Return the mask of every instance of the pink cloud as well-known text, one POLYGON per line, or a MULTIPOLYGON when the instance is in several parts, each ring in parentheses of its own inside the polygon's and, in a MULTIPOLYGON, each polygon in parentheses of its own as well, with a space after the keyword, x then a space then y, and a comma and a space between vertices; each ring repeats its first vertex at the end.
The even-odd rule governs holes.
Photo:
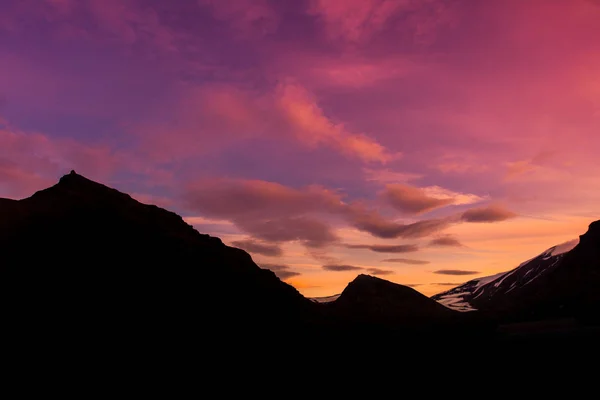
POLYGON ((396 183, 403 183, 419 179, 425 175, 414 173, 395 171, 388 169, 377 169, 365 168, 363 170, 366 180, 376 182, 383 184, 396 183))
MULTIPOLYGON (((299 241, 310 247, 323 247, 339 240, 331 225, 336 220, 379 238, 416 238, 428 236, 444 229, 457 221, 456 217, 423 220, 407 224, 391 221, 376 211, 357 202, 345 203, 341 194, 316 186, 294 189, 277 183, 254 180, 211 179, 198 181, 188 187, 184 197, 184 202, 188 208, 208 217, 230 220, 241 230, 257 238, 272 242, 299 241)), ((381 250, 385 247, 373 247, 381 250)))
POLYGON ((291 136, 309 148, 327 146, 335 149, 351 158, 356 158, 364 162, 385 163, 397 158, 400 154, 392 154, 380 144, 365 134, 348 132, 341 123, 335 123, 325 115, 313 96, 302 87, 296 84, 280 84, 273 93, 245 90, 229 85, 209 85, 201 87, 188 86, 182 88, 176 105, 168 110, 153 123, 147 123, 133 127, 137 137, 141 139, 145 150, 158 160, 166 160, 197 155, 225 147, 240 140, 258 137, 281 137, 282 133, 291 136))
POLYGON ((317 248, 335 242, 337 238, 330 225, 317 218, 314 214, 325 212, 338 212, 343 207, 340 195, 320 187, 309 187, 302 190, 293 189, 273 182, 234 180, 203 180, 192 185, 185 196, 185 201, 189 208, 208 216, 231 220, 240 229, 256 238, 272 242, 300 241, 307 246, 317 248))
POLYGON ((314 217, 306 216, 297 216, 295 217, 283 217, 276 219, 268 220, 264 219, 260 220, 254 219, 238 219, 234 221, 239 228, 259 239, 275 243, 284 242, 299 241, 305 246, 311 248, 319 248, 327 246, 337 241, 338 237, 328 223, 314 217))
POLYGON ((326 145, 335 147, 347 155, 356 157, 364 161, 386 163, 399 155, 390 154, 380 143, 363 134, 349 133, 342 124, 332 122, 318 105, 315 98, 305 89, 300 85, 292 83, 283 83, 277 88, 278 102, 285 115, 291 123, 299 140, 310 146, 326 145))
POLYGON ((443 230, 456 221, 452 218, 443 218, 422 220, 413 223, 405 224, 390 221, 378 214, 373 212, 362 212, 351 216, 352 225, 358 229, 367 232, 376 237, 385 239, 400 238, 416 238, 425 237, 443 230))
POLYGON ((453 200, 451 197, 447 198, 438 198, 430 196, 423 189, 403 184, 388 184, 383 194, 393 207, 402 212, 412 214, 419 214, 452 204, 453 200))
POLYGON ((58 178, 72 169, 94 180, 106 181, 119 171, 126 171, 146 174, 154 177, 153 170, 158 174, 159 170, 143 167, 139 158, 122 151, 117 151, 106 145, 89 145, 73 139, 63 138, 54 138, 41 133, 21 131, 7 124, 4 127, 0 126, 0 164, 3 170, 2 179, 3 192, 0 196, 10 196, 25 197, 31 195, 33 190, 39 190, 57 182, 58 178))
POLYGON ((0 197, 13 198, 19 199, 30 196, 36 191, 48 186, 53 183, 51 179, 40 176, 37 172, 20 168, 17 164, 4 160, 0 158, 0 197))
POLYGON ((253 216, 269 218, 270 219, 303 214, 320 211, 334 211, 343 207, 342 198, 339 194, 318 186, 311 186, 301 190, 288 187, 278 183, 256 180, 222 179, 208 179, 195 182, 188 190, 186 200, 190 206, 213 217, 222 218, 233 218, 253 216))
POLYGON ((35 133, 27 133, 8 128, 0 129, 0 159, 2 167, 2 181, 8 196, 17 196, 21 197, 33 194, 32 189, 40 190, 45 186, 55 182, 63 174, 74 168, 98 178, 106 178, 114 166, 114 158, 106 148, 92 148, 70 140, 53 140, 43 134, 35 133))

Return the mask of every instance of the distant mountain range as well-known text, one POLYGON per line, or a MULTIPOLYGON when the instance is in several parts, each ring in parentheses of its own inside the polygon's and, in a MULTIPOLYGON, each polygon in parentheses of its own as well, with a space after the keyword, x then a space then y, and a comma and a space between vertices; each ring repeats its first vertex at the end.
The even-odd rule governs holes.
POLYGON ((310 339, 330 347, 335 343, 341 346, 351 340, 382 340, 388 333, 392 343, 404 334, 416 339, 477 336, 485 340, 495 337, 497 323, 545 318, 573 318, 588 322, 599 311, 600 265, 600 222, 594 222, 580 240, 552 248, 508 273, 474 280, 430 299, 409 287, 361 274, 347 286, 341 294, 327 298, 307 299, 294 288, 278 279, 273 272, 259 268, 245 251, 224 245, 220 239, 199 233, 178 215, 155 206, 143 204, 125 194, 71 172, 53 186, 22 200, 0 199, 0 233, 2 305, 9 332, 32 343, 41 341, 68 342, 69 346, 92 346, 98 353, 119 347, 144 354, 157 343, 170 343, 169 352, 185 352, 202 342, 238 349, 280 348, 293 341, 296 345, 310 339))

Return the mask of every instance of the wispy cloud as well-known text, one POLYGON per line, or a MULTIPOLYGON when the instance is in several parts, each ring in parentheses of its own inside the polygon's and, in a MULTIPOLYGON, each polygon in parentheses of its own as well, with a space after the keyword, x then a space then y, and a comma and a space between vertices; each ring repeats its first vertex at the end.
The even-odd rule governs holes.
POLYGON ((499 222, 507 220, 513 218, 517 217, 517 214, 500 206, 492 205, 494 206, 490 206, 470 209, 464 212, 461 217, 463 221, 470 222, 482 223, 489 222, 499 222))
POLYGON ((333 271, 337 272, 350 271, 361 270, 364 268, 350 265, 345 265, 329 264, 331 265, 326 265, 322 266, 323 269, 327 271, 333 271))
POLYGON ((436 274, 449 275, 458 275, 456 276, 465 275, 469 275, 478 274, 481 272, 477 271, 462 270, 450 269, 444 269, 435 271, 432 272, 436 274))
POLYGON ((308 92, 305 88, 296 83, 288 82, 279 85, 277 91, 279 105, 296 132, 298 139, 311 146, 327 145, 333 147, 350 156, 355 157, 367 162, 374 162, 386 163, 399 155, 390 153, 378 142, 364 134, 349 133, 342 124, 335 123, 327 117, 317 103, 315 97, 308 92))
POLYGON ((430 246, 436 246, 457 247, 462 247, 463 245, 458 239, 454 237, 449 235, 444 235, 446 236, 442 236, 432 239, 429 243, 430 246))
POLYGON ((389 202, 394 207, 402 212, 410 214, 420 214, 428 212, 432 210, 450 205, 456 205, 471 204, 483 201, 482 197, 472 194, 467 194, 459 193, 437 186, 420 188, 404 184, 388 184, 384 190, 383 195, 389 202))
POLYGON ((376 245, 358 244, 353 245, 346 245, 347 248, 354 249, 365 249, 370 250, 374 252, 385 253, 402 253, 415 252, 419 250, 418 246, 413 244, 393 245, 376 245))
POLYGON ((423 265, 430 264, 430 261, 414 259, 400 258, 387 258, 389 259, 384 259, 380 262, 398 263, 416 265, 423 265))
POLYGON ((378 268, 368 268, 367 270, 369 274, 377 276, 390 275, 394 274, 394 271, 390 270, 386 270, 378 268))

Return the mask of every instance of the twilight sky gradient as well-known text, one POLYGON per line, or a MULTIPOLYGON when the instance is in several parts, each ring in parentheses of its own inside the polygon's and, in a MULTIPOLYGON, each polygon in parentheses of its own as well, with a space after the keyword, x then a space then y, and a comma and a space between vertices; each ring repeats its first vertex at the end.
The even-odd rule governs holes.
POLYGON ((469 279, 510 269, 547 248, 582 234, 592 220, 600 218, 600 0, 179 0, 5 0, 0 3, 0 197, 23 198, 55 182, 71 169, 133 195, 136 199, 175 210, 200 231, 220 236, 225 242, 248 250, 259 265, 272 270, 308 297, 337 294, 360 272, 413 286, 427 296, 469 279))

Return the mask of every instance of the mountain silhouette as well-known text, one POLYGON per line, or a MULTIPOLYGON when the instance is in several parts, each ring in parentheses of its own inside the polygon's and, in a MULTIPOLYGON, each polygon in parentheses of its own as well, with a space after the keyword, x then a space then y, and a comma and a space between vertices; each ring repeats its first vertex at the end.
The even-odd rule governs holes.
POLYGON ((457 287, 431 297, 453 309, 477 310, 504 322, 531 321, 555 318, 574 318, 583 323, 599 322, 600 308, 600 295, 598 289, 600 285, 600 220, 590 224, 588 231, 577 239, 552 247, 535 257, 524 262, 512 270, 491 276, 475 279, 457 287))
MULTIPOLYGON (((484 340, 493 340, 495 324, 483 311, 461 313, 450 309, 408 287, 366 275, 359 275, 339 294, 321 302, 308 299, 268 270, 259 268, 246 251, 225 245, 219 238, 200 233, 176 214, 153 205, 144 204, 125 194, 72 172, 61 178, 57 184, 22 200, 0 199, 0 276, 5 332, 16 341, 25 342, 30 351, 70 351, 76 355, 82 348, 86 358, 128 355, 138 362, 191 354, 203 359, 222 360, 251 352, 250 360, 274 354, 290 362, 284 349, 292 345, 306 357, 339 350, 338 354, 345 354, 349 344, 364 341, 386 343, 388 350, 408 351, 401 343, 426 343, 429 349, 484 340)), ((526 287, 536 288, 534 294, 523 292, 516 297, 489 296, 487 310, 493 310, 493 315, 530 315, 532 311, 551 314, 557 309, 567 309, 581 317, 597 312, 600 228, 595 222, 576 248, 565 254, 558 267, 526 287)), ((355 353, 365 355, 361 349, 355 349, 355 353)))
POLYGON ((314 312, 314 303, 305 298, 293 287, 279 280, 272 271, 260 269, 243 250, 224 245, 220 239, 199 233, 178 215, 155 206, 142 204, 125 194, 71 172, 53 186, 22 200, 0 199, 0 246, 2 254, 1 279, 4 299, 3 306, 14 318, 13 328, 35 341, 39 332, 46 332, 39 337, 59 339, 67 335, 82 343, 97 342, 100 336, 106 340, 99 343, 123 346, 126 342, 138 346, 161 337, 178 337, 181 343, 200 336, 223 341, 223 334, 242 332, 236 342, 244 342, 267 332, 273 335, 283 334, 306 322, 314 312))
POLYGON ((443 306, 409 287, 364 274, 360 274, 345 288, 339 297, 332 304, 339 314, 348 316, 361 321, 370 322, 385 321, 389 323, 400 321, 404 323, 411 321, 427 322, 446 318, 457 313, 443 306))

